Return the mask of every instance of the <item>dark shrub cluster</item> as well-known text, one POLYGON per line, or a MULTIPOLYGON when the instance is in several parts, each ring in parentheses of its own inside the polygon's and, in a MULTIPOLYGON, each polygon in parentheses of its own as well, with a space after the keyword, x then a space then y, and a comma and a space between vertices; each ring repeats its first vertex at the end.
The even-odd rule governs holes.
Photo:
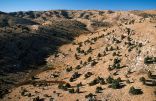
POLYGON ((101 87, 97 87, 95 92, 98 93, 102 93, 100 92, 104 89, 101 87))
POLYGON ((88 101, 97 101, 95 97, 97 95, 95 95, 91 93, 90 93, 84 97, 88 99, 88 101))
POLYGON ((70 82, 72 82, 78 78, 79 78, 81 74, 80 74, 77 72, 75 72, 70 79, 70 82))
POLYGON ((68 72, 72 71, 72 67, 68 67, 67 69, 66 67, 66 72, 68 72))
POLYGON ((141 89, 137 89, 132 86, 131 88, 130 86, 129 93, 134 95, 138 95, 143 93, 141 89))
POLYGON ((114 89, 118 89, 122 87, 121 83, 119 82, 123 82, 122 81, 120 77, 116 79, 115 79, 110 76, 106 79, 106 81, 109 85, 110 83, 109 87, 114 89))
POLYGON ((103 78, 99 77, 97 77, 97 78, 90 82, 89 85, 92 86, 96 85, 97 84, 101 84, 101 85, 105 84, 105 80, 103 78))
POLYGON ((121 59, 117 58, 115 58, 113 64, 114 65, 109 65, 108 70, 110 71, 114 69, 119 69, 123 67, 123 66, 120 65, 121 59))
POLYGON ((89 76, 94 75, 90 72, 88 72, 84 75, 85 79, 91 77, 89 76))
POLYGON ((33 101, 44 101, 44 99, 39 97, 38 95, 36 98, 33 98, 33 101))
POLYGON ((147 64, 151 64, 156 63, 156 57, 152 57, 148 56, 144 58, 144 63, 147 64))

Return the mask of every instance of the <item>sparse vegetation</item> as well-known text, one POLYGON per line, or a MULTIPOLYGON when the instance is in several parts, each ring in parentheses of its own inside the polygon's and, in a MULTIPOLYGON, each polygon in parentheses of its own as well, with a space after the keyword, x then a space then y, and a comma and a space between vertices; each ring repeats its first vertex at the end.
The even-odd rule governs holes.
MULTIPOLYGON (((0 97, 3 100, 26 100, 41 101, 46 100, 53 101, 58 99, 63 100, 67 97, 71 100, 84 100, 84 96, 87 101, 97 101, 96 97, 93 93, 97 94, 98 100, 120 100, 131 100, 132 95, 136 95, 143 94, 143 90, 145 92, 144 96, 144 100, 155 100, 155 95, 150 93, 156 93, 153 88, 156 86, 156 77, 155 72, 153 69, 156 62, 155 51, 155 43, 154 39, 155 35, 153 34, 155 26, 154 25, 154 16, 148 16, 149 18, 143 18, 137 15, 132 14, 133 11, 123 12, 119 12, 91 10, 83 11, 79 10, 77 11, 57 10, 59 11, 51 10, 49 11, 38 11, 6 13, 0 12, 0 66, 0 75, 2 76, 0 79, 0 97), (129 93, 130 97, 125 97, 127 94, 120 95, 120 91, 125 93, 129 93), (145 93, 149 91, 150 97, 145 93), (141 89, 134 87, 139 85, 141 89), (103 97, 103 95, 109 95, 109 97, 103 97), (130 86, 129 91, 126 89, 130 86), (146 24, 146 28, 144 28, 146 24)), ((142 97, 137 96, 137 100, 142 100, 142 97)), ((141 11, 145 13, 150 11, 141 11)))

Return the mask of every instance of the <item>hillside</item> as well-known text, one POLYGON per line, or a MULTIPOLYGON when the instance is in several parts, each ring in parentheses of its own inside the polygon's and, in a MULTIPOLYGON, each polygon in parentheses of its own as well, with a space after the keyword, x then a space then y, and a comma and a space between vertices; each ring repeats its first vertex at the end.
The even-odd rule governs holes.
POLYGON ((98 101, 96 100, 105 101, 154 101, 156 98, 156 76, 156 72, 155 68, 156 58, 155 54, 156 50, 155 44, 156 32, 156 10, 142 11, 114 11, 106 10, 102 11, 94 10, 82 11, 52 10, 50 11, 40 11, 18 12, 6 13, 0 12, 0 66, 0 84, 1 101, 61 101, 67 99, 64 101, 98 101))

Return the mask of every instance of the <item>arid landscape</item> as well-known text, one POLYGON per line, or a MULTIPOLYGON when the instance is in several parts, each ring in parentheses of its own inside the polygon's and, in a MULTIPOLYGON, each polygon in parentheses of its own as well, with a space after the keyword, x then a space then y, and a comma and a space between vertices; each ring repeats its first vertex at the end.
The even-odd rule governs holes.
POLYGON ((48 11, 25 11, 7 13, 3 12, 0 12, 0 101, 156 101, 156 10, 144 10, 122 11, 100 10, 50 10, 48 11))

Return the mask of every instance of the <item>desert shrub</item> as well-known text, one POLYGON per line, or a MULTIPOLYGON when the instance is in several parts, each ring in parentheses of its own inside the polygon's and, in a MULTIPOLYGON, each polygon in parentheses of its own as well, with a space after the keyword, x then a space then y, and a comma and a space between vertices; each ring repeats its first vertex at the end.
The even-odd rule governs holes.
POLYGON ((97 87, 95 92, 97 93, 101 93, 102 89, 103 91, 102 87, 97 87))
POLYGON ((80 77, 81 73, 80 75, 78 72, 75 72, 72 76, 69 81, 72 82, 76 79, 80 77))
POLYGON ((70 68, 66 68, 66 72, 68 72, 72 71, 72 67, 68 67, 70 68))
POLYGON ((103 85, 105 84, 105 82, 104 78, 98 77, 97 79, 100 84, 103 85))
POLYGON ((79 77, 81 76, 79 75, 82 75, 77 72, 76 72, 71 76, 75 79, 79 77))
POLYGON ((156 62, 156 57, 152 57, 148 56, 144 58, 144 63, 147 64, 152 64, 156 62))
POLYGON ((121 62, 121 59, 117 58, 114 59, 114 64, 117 64, 121 62))
POLYGON ((97 57, 101 57, 102 56, 99 52, 97 56, 97 57))
POLYGON ((90 56, 88 59, 88 62, 92 61, 92 58, 90 56))
POLYGON ((111 45, 110 50, 111 51, 115 50, 114 49, 111 45))
POLYGON ((91 72, 88 72, 84 75, 85 79, 90 77, 92 74, 91 72))
POLYGON ((95 27, 108 27, 112 25, 110 23, 105 21, 105 22, 98 21, 94 21, 91 25, 95 27))
POLYGON ((21 96, 27 96, 28 91, 25 89, 23 89, 21 93, 21 96))
POLYGON ((75 80, 72 78, 70 78, 69 81, 72 82, 75 80))
POLYGON ((119 69, 123 67, 121 66, 120 65, 121 59, 117 58, 115 58, 114 61, 113 65, 109 65, 108 70, 110 71, 114 69, 119 69))
POLYGON ((72 88, 67 90, 69 91, 67 92, 71 93, 75 93, 74 89, 72 88))
POLYGON ((95 79, 89 83, 89 86, 93 86, 99 83, 97 79, 95 79))
POLYGON ((84 97, 86 98, 90 101, 97 101, 94 94, 90 93, 84 97))
POLYGON ((109 51, 108 46, 107 48, 106 46, 105 51, 109 51))
POLYGON ((88 84, 91 86, 93 86, 99 83, 102 85, 106 83, 105 82, 103 78, 99 77, 96 78, 88 84))
POLYGON ((108 83, 111 84, 114 79, 110 76, 106 79, 107 84, 108 83))
POLYGON ((138 80, 140 80, 140 83, 141 81, 144 85, 146 80, 144 77, 142 77, 138 80))
POLYGON ((76 50, 78 53, 81 53, 81 51, 80 47, 77 47, 76 50))
POLYGON ((50 98, 49 101, 54 101, 54 98, 50 98))
POLYGON ((44 99, 39 97, 38 95, 36 98, 33 98, 33 101, 44 101, 44 99))
POLYGON ((113 52, 112 56, 116 56, 117 55, 116 52, 113 52))
POLYGON ((81 87, 82 86, 82 82, 81 82, 77 84, 77 87, 81 87))
POLYGON ((75 59, 78 60, 80 59, 78 55, 76 53, 75 55, 75 59))
POLYGON ((112 71, 114 68, 110 65, 109 64, 108 71, 112 71))
POLYGON ((91 66, 95 66, 97 63, 96 61, 92 61, 91 64, 91 66))
POLYGON ((144 45, 141 43, 139 43, 138 46, 141 47, 144 45))
POLYGON ((80 64, 83 64, 83 61, 81 59, 80 64))
POLYGON ((87 50, 87 54, 92 52, 93 49, 91 47, 87 50))
POLYGON ((111 88, 116 89, 120 88, 121 86, 119 81, 117 80, 113 80, 111 84, 111 88))
POLYGON ((79 69, 81 69, 81 67, 82 66, 78 65, 74 68, 79 69))
POLYGON ((127 36, 122 35, 121 36, 121 40, 122 40, 127 36))
POLYGON ((83 64, 83 66, 86 66, 87 64, 86 60, 83 64))
POLYGON ((140 90, 142 89, 137 89, 132 86, 131 88, 130 86, 129 93, 134 95, 138 95, 144 93, 140 90))
POLYGON ((119 77, 116 79, 118 82, 122 82, 121 78, 119 77))

